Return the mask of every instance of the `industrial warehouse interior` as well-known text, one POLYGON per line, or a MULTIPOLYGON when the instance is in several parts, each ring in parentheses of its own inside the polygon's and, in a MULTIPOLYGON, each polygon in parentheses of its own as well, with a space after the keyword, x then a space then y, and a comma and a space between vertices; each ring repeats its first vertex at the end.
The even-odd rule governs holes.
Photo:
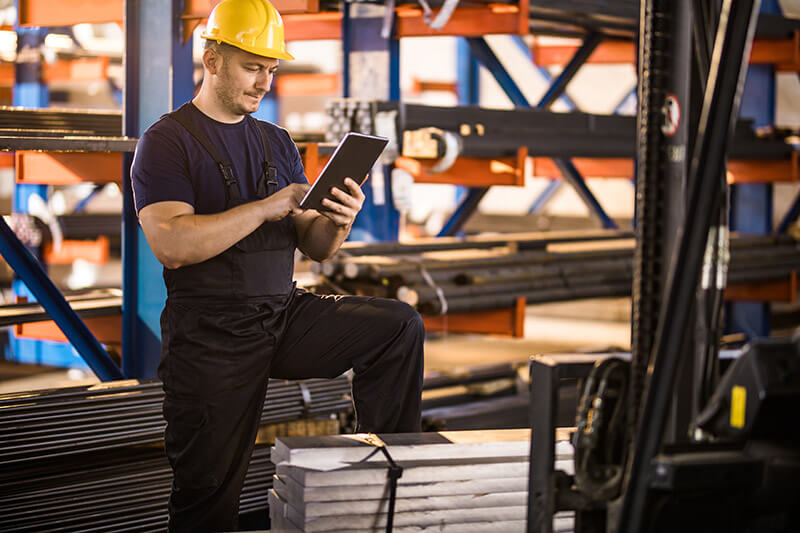
POLYGON ((432 532, 477 533, 800 532, 800 373, 800 0, 150 0, 0 0, 0 532, 432 532))

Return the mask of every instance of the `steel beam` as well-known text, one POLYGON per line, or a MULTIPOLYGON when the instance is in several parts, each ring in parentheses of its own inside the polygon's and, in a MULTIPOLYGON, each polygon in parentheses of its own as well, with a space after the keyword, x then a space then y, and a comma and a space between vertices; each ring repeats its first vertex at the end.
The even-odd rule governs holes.
POLYGON ((529 214, 535 214, 541 210, 554 198, 556 194, 561 188, 563 181, 551 180, 545 188, 533 202, 529 209, 529 214))
POLYGON ((470 188, 469 192, 462 198, 454 213, 439 232, 438 237, 452 236, 460 232, 468 219, 477 209, 480 202, 490 188, 470 188))
POLYGON ((552 83, 548 90, 536 106, 539 108, 545 109, 550 107, 565 91, 567 86, 572 80, 577 72, 585 63, 603 39, 602 34, 593 32, 589 34, 570 60, 564 67, 562 71, 552 83))

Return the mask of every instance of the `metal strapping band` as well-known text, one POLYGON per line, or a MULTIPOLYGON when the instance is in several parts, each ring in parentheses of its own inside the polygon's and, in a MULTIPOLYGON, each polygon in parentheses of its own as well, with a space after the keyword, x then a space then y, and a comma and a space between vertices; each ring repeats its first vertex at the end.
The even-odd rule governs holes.
POLYGON ((301 393, 302 398, 303 402, 303 406, 304 414, 308 414, 313 405, 311 393, 305 382, 299 381, 297 384, 301 393))
POLYGON ((447 314, 448 310, 448 304, 443 291, 440 286, 436 284, 420 260, 419 265, 420 272, 423 278, 430 287, 433 288, 436 293, 440 303, 441 307, 441 315, 447 314))

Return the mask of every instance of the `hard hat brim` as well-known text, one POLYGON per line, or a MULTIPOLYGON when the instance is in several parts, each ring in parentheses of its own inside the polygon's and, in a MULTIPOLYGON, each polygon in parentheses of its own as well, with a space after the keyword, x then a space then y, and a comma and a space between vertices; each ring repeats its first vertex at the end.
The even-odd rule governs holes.
POLYGON ((263 57, 286 60, 294 60, 295 58, 291 54, 277 50, 271 50, 268 54, 256 48, 247 46, 232 40, 210 35, 205 32, 203 32, 200 37, 206 39, 218 42, 223 42, 229 45, 250 53, 263 57))

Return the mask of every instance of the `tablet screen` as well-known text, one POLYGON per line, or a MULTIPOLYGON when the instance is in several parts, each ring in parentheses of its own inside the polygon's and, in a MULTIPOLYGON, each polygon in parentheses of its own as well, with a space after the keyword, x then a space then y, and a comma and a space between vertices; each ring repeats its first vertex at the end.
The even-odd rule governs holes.
POLYGON ((360 185, 365 181, 370 170, 389 142, 387 138, 368 135, 354 132, 346 134, 323 169, 320 175, 299 204, 302 209, 314 209, 320 211, 329 210, 321 204, 323 197, 333 199, 330 193, 331 187, 336 187, 347 193, 348 189, 344 184, 345 177, 350 177, 360 185))

